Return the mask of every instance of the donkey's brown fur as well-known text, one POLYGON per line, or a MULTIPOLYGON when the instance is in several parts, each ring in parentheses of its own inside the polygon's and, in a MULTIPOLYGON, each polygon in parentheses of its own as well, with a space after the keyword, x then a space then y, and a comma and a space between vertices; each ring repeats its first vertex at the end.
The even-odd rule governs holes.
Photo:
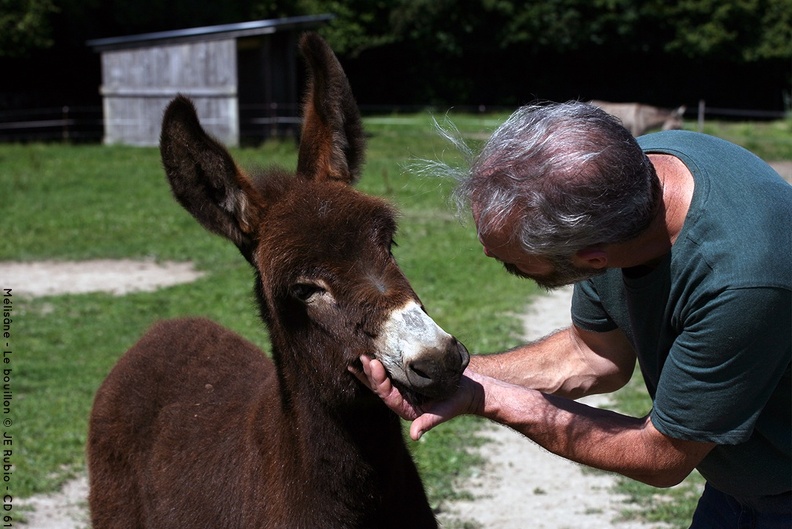
POLYGON ((204 134, 191 101, 178 96, 165 112, 161 143, 162 158, 175 198, 208 229, 232 240, 254 268, 260 311, 271 333, 272 362, 252 343, 206 319, 190 318, 159 322, 121 358, 97 392, 91 416, 88 450, 92 528, 412 528, 437 527, 418 474, 402 438, 400 420, 349 372, 363 353, 381 357, 395 383, 409 393, 439 397, 453 390, 467 363, 467 350, 422 314, 419 300, 389 253, 395 229, 394 211, 382 200, 359 193, 350 186, 360 175, 363 153, 363 134, 359 114, 344 74, 333 53, 319 36, 308 34, 300 42, 312 78, 304 108, 304 125, 297 175, 275 170, 251 179, 239 170, 226 149, 204 134))

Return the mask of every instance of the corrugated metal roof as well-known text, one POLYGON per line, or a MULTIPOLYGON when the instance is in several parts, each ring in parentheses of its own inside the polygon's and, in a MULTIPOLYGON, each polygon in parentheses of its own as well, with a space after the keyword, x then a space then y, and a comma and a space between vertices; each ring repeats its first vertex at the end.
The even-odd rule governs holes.
POLYGON ((202 40, 212 40, 224 38, 236 38, 266 34, 289 29, 307 29, 318 26, 331 20, 334 16, 330 14, 317 15, 261 20, 230 24, 200 27, 168 31, 90 40, 85 43, 98 51, 149 46, 156 42, 169 43, 202 40))

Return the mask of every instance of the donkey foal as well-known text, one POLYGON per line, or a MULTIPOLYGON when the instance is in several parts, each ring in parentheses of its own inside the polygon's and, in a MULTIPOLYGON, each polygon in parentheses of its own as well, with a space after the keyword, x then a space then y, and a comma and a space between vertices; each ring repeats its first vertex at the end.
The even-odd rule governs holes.
POLYGON ((402 437, 400 420, 347 370, 365 353, 383 360, 394 383, 414 398, 441 397, 453 392, 469 359, 466 348, 432 322, 390 252, 396 227, 394 210, 381 199, 364 195, 352 188, 361 171, 364 145, 361 120, 345 74, 331 50, 317 34, 303 36, 300 47, 309 67, 309 85, 303 109, 304 123, 296 175, 275 169, 251 178, 238 168, 227 151, 203 131, 191 101, 179 96, 168 106, 162 123, 161 155, 175 198, 206 228, 231 240, 254 268, 256 297, 271 338, 272 362, 253 344, 206 319, 190 318, 159 322, 121 358, 97 392, 91 416, 87 451, 93 528, 420 528, 437 526, 418 475, 402 437))

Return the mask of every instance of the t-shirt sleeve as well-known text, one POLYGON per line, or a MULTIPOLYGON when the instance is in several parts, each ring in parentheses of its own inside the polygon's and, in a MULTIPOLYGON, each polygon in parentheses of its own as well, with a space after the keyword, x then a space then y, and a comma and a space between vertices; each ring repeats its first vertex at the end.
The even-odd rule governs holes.
POLYGON ((676 438, 725 444, 738 444, 749 440, 758 417, 790 364, 792 354, 789 337, 792 332, 792 292, 781 288, 736 288, 725 290, 691 314, 686 315, 684 329, 674 342, 663 367, 651 417, 654 426, 664 434, 676 438))
POLYGON ((573 294, 571 308, 572 316, 572 320, 575 325, 586 330, 596 332, 606 332, 614 330, 617 326, 605 309, 595 286, 591 280, 587 280, 575 284, 573 294))

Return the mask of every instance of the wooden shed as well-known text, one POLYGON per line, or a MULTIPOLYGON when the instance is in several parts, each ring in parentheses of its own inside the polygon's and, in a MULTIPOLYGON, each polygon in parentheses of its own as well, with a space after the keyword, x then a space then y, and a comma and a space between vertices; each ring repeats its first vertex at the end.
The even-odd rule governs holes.
POLYGON ((299 128, 299 112, 302 67, 299 62, 297 44, 301 32, 318 27, 331 19, 332 15, 317 15, 240 23, 93 40, 86 43, 101 54, 104 143, 149 146, 158 145, 162 115, 165 107, 176 94, 185 94, 193 99, 204 128, 219 140, 229 146, 258 141, 271 136, 295 133, 299 128))

